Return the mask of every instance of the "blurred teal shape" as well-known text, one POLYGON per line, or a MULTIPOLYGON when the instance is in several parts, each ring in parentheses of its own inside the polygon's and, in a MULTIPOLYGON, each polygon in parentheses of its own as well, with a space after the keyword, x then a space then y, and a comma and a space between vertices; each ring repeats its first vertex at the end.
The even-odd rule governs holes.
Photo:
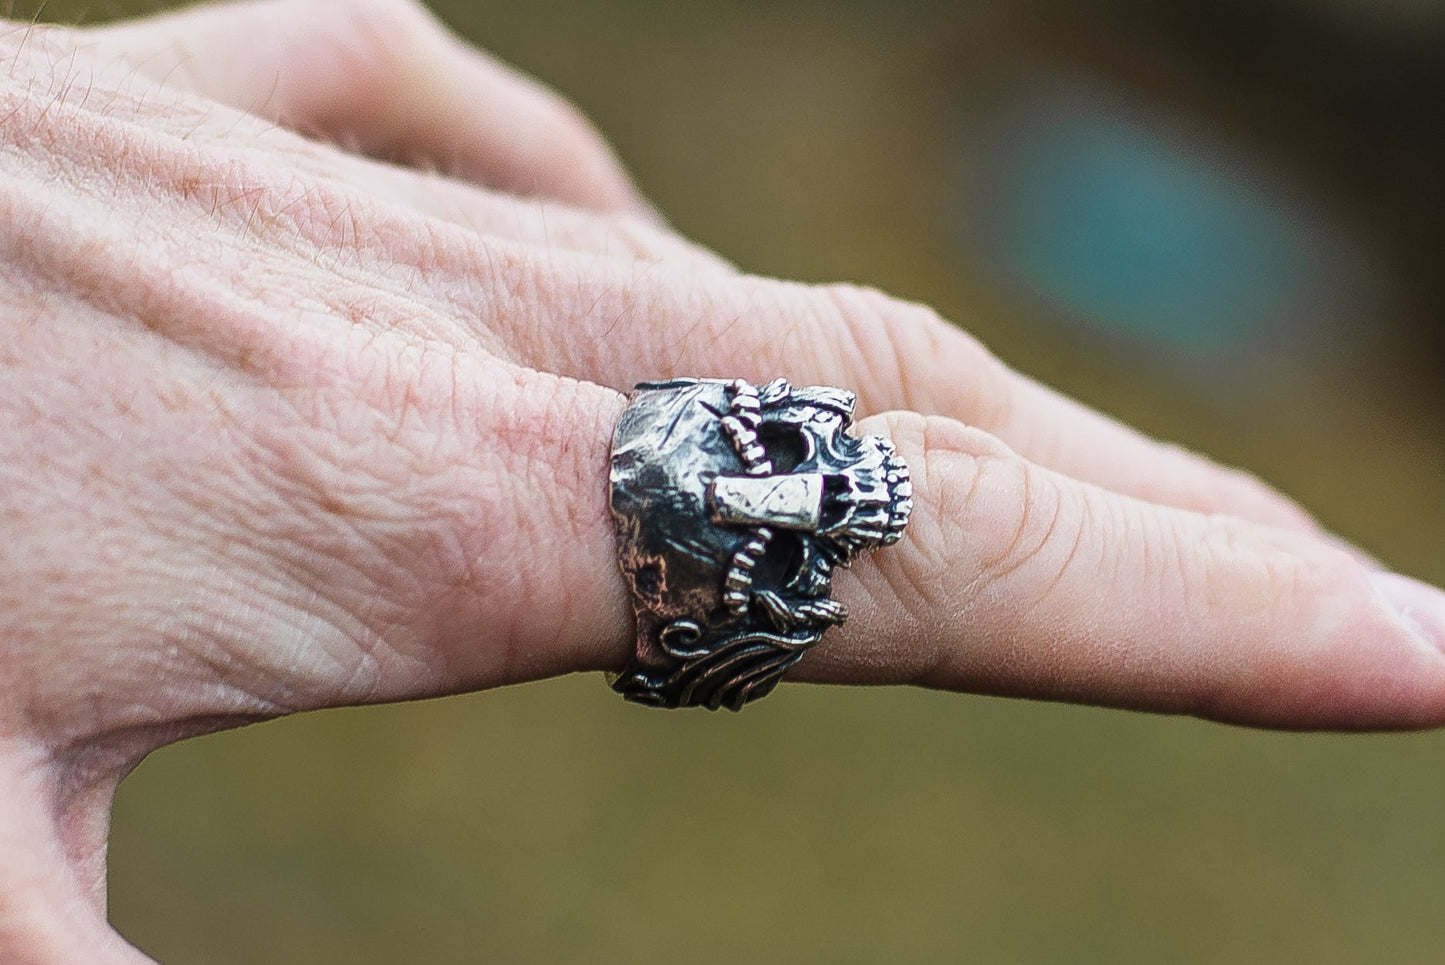
POLYGON ((1150 120, 1068 98, 1066 107, 1015 115, 990 168, 991 250, 1018 282, 1073 318, 1183 353, 1227 353, 1284 319, 1318 266, 1315 241, 1298 211, 1184 129, 1163 130, 1150 120))

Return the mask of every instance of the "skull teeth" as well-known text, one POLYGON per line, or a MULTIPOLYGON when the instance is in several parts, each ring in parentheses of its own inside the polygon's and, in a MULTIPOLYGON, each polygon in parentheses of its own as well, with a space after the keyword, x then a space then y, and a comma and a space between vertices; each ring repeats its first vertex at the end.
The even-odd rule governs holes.
POLYGON ((761 425, 761 403, 757 388, 740 379, 729 384, 732 395, 729 405, 729 414, 723 417, 720 424, 750 475, 770 475, 773 470, 765 449, 759 442, 758 430, 761 425))
POLYGON ((770 403, 779 401, 791 394, 792 388, 787 379, 779 378, 767 384, 758 394, 767 399, 770 403))
POLYGON ((735 552, 728 572, 724 579, 723 603, 733 614, 740 614, 746 610, 749 602, 752 584, 752 571, 765 552, 773 534, 771 528, 759 527, 747 541, 735 552))
POLYGON ((891 502, 889 510, 888 531, 883 540, 885 545, 895 543, 899 540, 912 512, 913 506, 913 488, 909 471, 905 463, 895 455, 891 455, 886 464, 886 479, 891 502))

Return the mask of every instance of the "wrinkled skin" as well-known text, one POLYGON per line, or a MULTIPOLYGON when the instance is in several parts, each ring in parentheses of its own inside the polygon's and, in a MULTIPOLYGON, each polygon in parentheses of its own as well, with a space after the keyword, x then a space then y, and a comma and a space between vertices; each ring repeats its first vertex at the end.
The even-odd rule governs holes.
POLYGON ((632 382, 685 375, 847 386, 859 391, 860 431, 890 435, 913 470, 917 506, 905 540, 839 575, 835 595, 854 615, 791 674, 812 681, 896 683, 1084 701, 1278 727, 1419 727, 1445 722, 1445 608, 1437 591, 1377 569, 1321 534, 1303 512, 1248 477, 1149 441, 1014 374, 929 310, 850 286, 811 288, 748 276, 659 225, 595 133, 561 100, 449 38, 421 9, 396 0, 309 0, 278 14, 270 0, 86 33, 7 24, 0 36, 0 518, 0 961, 142 963, 104 921, 103 868, 108 809, 115 784, 148 750, 194 733, 309 708, 439 694, 588 669, 618 669, 630 653, 631 609, 616 567, 606 502, 609 435, 632 382))

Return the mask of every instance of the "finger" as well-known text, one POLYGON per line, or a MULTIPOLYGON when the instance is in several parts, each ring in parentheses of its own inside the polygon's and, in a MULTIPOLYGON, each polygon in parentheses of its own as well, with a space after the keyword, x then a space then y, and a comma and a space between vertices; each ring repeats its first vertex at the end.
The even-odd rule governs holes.
MULTIPOLYGON (((736 270, 719 256, 666 230, 646 208, 598 211, 545 197, 527 198, 483 188, 432 169, 399 166, 344 152, 292 135, 291 131, 264 128, 238 116, 232 123, 212 116, 207 127, 229 145, 245 138, 252 147, 263 147, 316 180, 343 191, 365 193, 371 201, 392 202, 429 217, 442 219, 482 234, 537 247, 575 251, 629 261, 664 262, 690 269, 731 274, 736 270)), ((245 103, 244 82, 224 73, 217 76, 217 64, 194 51, 229 18, 250 21, 254 12, 250 6, 207 7, 171 18, 186 21, 178 25, 165 20, 69 34, 69 39, 103 61, 118 59, 137 64, 148 74, 167 81, 170 94, 195 94, 205 100, 155 120, 194 144, 199 136, 194 117, 204 113, 204 102, 217 95, 234 104, 245 103), (209 73, 197 77, 198 64, 208 65, 209 73)), ((267 102, 261 109, 277 115, 279 105, 267 102)), ((244 65, 257 72, 264 66, 247 60, 244 65)), ((265 90, 269 98, 277 93, 274 85, 265 90)))
POLYGON ((88 32, 89 43, 124 56, 151 77, 186 86, 215 100, 375 155, 435 167, 492 187, 609 210, 649 211, 601 136, 573 106, 537 83, 467 47, 413 0, 252 0, 188 10, 167 16, 88 32))
POLYGON ((75 800, 87 796, 88 789, 68 786, 57 767, 38 750, 6 736, 0 739, 0 776, 6 793, 0 796, 0 846, 6 859, 0 863, 0 959, 15 963, 84 962, 100 965, 156 965, 112 932, 105 919, 105 813, 75 800))
POLYGON ((835 644, 819 647, 804 666, 812 680, 909 681, 943 688, 1097 703, 1277 727, 1420 727, 1445 723, 1445 594, 1393 575, 1374 575, 1345 553, 1307 535, 1153 505, 1083 484, 1030 463, 984 433, 949 420, 902 413, 861 428, 887 431, 912 468, 916 510, 903 542, 866 558, 839 587, 852 615, 835 644))
POLYGON ((1219 466, 1176 447, 1163 445, 1011 371, 975 340, 928 309, 850 286, 813 287, 745 277, 692 278, 684 288, 674 278, 622 269, 603 270, 557 258, 546 269, 558 280, 545 311, 518 313, 486 323, 506 339, 521 362, 626 389, 639 381, 685 376, 742 377, 761 383, 783 374, 797 384, 832 384, 856 390, 863 413, 899 408, 951 417, 994 433, 1028 459, 1076 478, 1148 501, 1206 513, 1226 513, 1275 526, 1318 533, 1318 526, 1301 508, 1244 472, 1219 466))
POLYGON ((1011 370, 975 339, 925 306, 902 302, 868 289, 835 286, 821 290, 794 291, 777 296, 793 303, 802 342, 834 346, 821 355, 820 368, 863 387, 874 412, 894 407, 950 417, 992 432, 1026 458, 1061 473, 1139 499, 1203 513, 1224 513, 1273 526, 1318 533, 1318 525, 1301 508, 1245 472, 1219 465, 1177 447, 1165 445, 1011 370))

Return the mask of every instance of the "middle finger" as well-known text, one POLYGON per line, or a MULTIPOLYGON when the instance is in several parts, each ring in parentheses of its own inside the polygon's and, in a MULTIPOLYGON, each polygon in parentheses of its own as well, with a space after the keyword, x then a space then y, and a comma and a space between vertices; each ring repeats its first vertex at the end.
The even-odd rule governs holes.
POLYGON ((547 281, 534 287, 540 304, 494 318, 490 326, 523 363, 626 390, 639 381, 689 376, 747 379, 761 383, 783 374, 795 383, 840 385, 857 391, 861 414, 903 409, 952 418, 993 433, 1025 458, 1083 481, 1147 501, 1205 513, 1225 513, 1274 526, 1318 533, 1318 526, 1303 510, 1246 473, 1220 466, 1177 447, 1162 444, 1010 370, 978 342, 928 309, 853 286, 816 287, 745 276, 677 276, 661 271, 580 261, 563 253, 551 253, 539 267, 547 281))

